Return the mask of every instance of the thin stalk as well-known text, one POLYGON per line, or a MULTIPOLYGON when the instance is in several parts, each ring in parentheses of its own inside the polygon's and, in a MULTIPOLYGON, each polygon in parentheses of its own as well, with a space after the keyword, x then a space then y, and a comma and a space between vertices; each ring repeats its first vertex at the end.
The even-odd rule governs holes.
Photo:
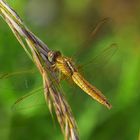
POLYGON ((51 113, 52 111, 52 107, 54 108, 58 121, 60 125, 65 138, 65 140, 79 140, 77 128, 77 126, 70 107, 67 102, 63 94, 62 90, 56 81, 58 81, 58 77, 56 72, 53 71, 52 65, 48 60, 47 55, 50 50, 46 44, 44 43, 29 30, 22 21, 20 17, 18 15, 7 3, 2 0, 0 0, 0 14, 5 21, 13 32, 19 42, 24 49, 27 54, 32 60, 37 67, 41 75, 43 80, 44 92, 45 99, 48 104, 51 113), (52 85, 51 81, 55 81, 52 85))

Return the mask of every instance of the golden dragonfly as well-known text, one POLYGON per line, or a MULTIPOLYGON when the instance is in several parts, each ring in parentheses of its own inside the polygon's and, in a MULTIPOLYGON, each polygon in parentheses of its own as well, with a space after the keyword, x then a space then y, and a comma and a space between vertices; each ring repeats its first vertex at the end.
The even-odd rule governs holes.
POLYGON ((100 103, 104 105, 109 109, 112 107, 110 103, 108 102, 106 97, 101 93, 101 91, 91 84, 79 73, 78 69, 74 63, 71 59, 71 58, 66 57, 61 54, 60 51, 52 51, 48 52, 48 60, 52 63, 53 63, 54 70, 58 70, 66 76, 72 79, 75 84, 79 86, 82 90, 100 103))
MULTIPOLYGON (((76 123, 71 111, 70 107, 65 99, 63 95, 63 93, 60 89, 59 86, 56 81, 52 81, 58 78, 55 71, 58 71, 62 73, 67 77, 71 78, 75 84, 76 84, 84 91, 93 98, 110 109, 111 108, 111 104, 107 101, 106 97, 96 88, 92 85, 79 73, 78 69, 70 58, 63 56, 60 52, 56 51, 52 51, 37 37, 25 26, 20 18, 17 14, 7 3, 2 0, 0 0, 0 14, 9 26, 25 51, 32 60, 37 67, 42 77, 43 82, 43 86, 45 98, 48 104, 48 106, 53 106, 55 110, 56 115, 61 127, 62 131, 64 134, 66 138, 66 140, 70 139, 73 140, 79 140, 78 132, 76 123), (50 82, 54 82, 51 85, 50 82)), ((50 110, 51 112, 51 108, 49 108, 50 110)))
MULTIPOLYGON (((101 91, 87 81, 84 77, 79 71, 79 69, 71 58, 63 56, 60 51, 49 51, 48 54, 48 60, 51 62, 53 70, 58 72, 60 76, 59 82, 64 79, 62 75, 61 77, 62 73, 67 79, 70 79, 86 93, 90 96, 95 100, 107 107, 109 109, 111 109, 112 105, 108 102, 107 98, 103 95, 101 91)), ((87 63, 81 67, 84 68, 86 64, 87 65, 94 66, 94 63, 100 63, 102 62, 97 62, 100 61, 104 61, 103 64, 104 63, 110 60, 112 56, 117 49, 117 45, 116 44, 112 44, 112 45, 106 48, 95 57, 94 58, 94 59, 89 61, 89 63, 87 63), (102 60, 103 59, 105 60, 102 60)), ((4 79, 13 76, 15 76, 23 74, 34 74, 34 69, 29 70, 21 71, 10 73, 1 74, 0 79, 4 79)), ((41 90, 41 88, 38 89, 40 90, 36 89, 34 92, 34 90, 30 93, 20 98, 15 102, 14 107, 17 108, 19 104, 26 100, 26 99, 32 95, 32 96, 36 96, 33 94, 35 94, 41 90)), ((28 83, 26 84, 27 88, 28 88, 28 83)), ((55 81, 52 81, 52 85, 53 83, 55 81)), ((100 68, 103 65, 101 64, 100 68)), ((35 97, 30 97, 33 98, 35 97)), ((40 98, 39 96, 38 98, 40 98)))

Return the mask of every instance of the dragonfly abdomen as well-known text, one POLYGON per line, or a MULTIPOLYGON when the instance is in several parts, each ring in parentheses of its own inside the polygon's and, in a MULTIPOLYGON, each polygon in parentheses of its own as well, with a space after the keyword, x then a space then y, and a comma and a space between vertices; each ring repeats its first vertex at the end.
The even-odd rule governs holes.
POLYGON ((100 91, 95 87, 92 85, 86 80, 84 78, 80 73, 76 72, 74 72, 72 76, 73 81, 85 92, 89 95, 94 99, 98 101, 100 103, 104 105, 108 108, 110 109, 111 108, 111 104, 107 101, 106 97, 100 92, 102 91, 100 91))

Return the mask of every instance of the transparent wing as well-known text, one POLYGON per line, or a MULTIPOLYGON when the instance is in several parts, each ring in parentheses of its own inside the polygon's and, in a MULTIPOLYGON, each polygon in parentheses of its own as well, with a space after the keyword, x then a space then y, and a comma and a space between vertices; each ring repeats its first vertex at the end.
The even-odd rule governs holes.
POLYGON ((83 63, 83 61, 86 61, 82 65, 80 64, 79 68, 81 69, 86 68, 84 69, 89 68, 86 66, 89 66, 91 70, 91 67, 96 68, 102 67, 106 66, 106 65, 118 49, 118 48, 117 44, 114 43, 100 51, 96 53, 96 49, 97 51, 98 50, 97 46, 96 48, 94 46, 95 50, 95 51, 91 51, 93 50, 92 46, 93 48, 93 43, 96 36, 98 32, 104 24, 112 20, 109 18, 105 18, 101 20, 100 20, 90 33, 89 37, 86 40, 82 45, 80 45, 78 50, 74 55, 73 57, 76 58, 76 63, 81 62, 81 58, 83 63), (95 56, 91 58, 91 57, 87 55, 92 53, 90 52, 94 52, 91 54, 95 56), (90 61, 87 61, 88 60, 90 61))
MULTIPOLYGON (((33 69, 28 70, 18 71, 17 71, 9 73, 1 73, 0 76, 1 83, 5 82, 6 81, 10 81, 10 83, 12 83, 12 89, 8 89, 8 86, 4 87, 0 84, 0 85, 4 92, 10 91, 13 90, 14 93, 15 91, 15 94, 19 92, 24 92, 22 93, 26 95, 19 97, 13 105, 12 108, 13 111, 19 112, 23 113, 22 112, 33 110, 36 108, 43 106, 44 106, 45 102, 43 101, 45 101, 43 93, 44 93, 44 88, 40 86, 40 87, 34 90, 32 90, 34 87, 34 85, 32 86, 29 76, 30 77, 32 73, 34 78, 35 74, 37 74, 37 70, 33 69), (32 92, 27 93, 25 92, 30 90, 32 92), (12 82, 14 81, 14 85, 12 82), (24 80, 23 78, 24 76, 24 80)), ((50 83, 53 84, 54 80, 50 83)), ((41 80, 40 82, 42 82, 41 80)))
POLYGON ((34 109, 45 105, 45 102, 43 94, 43 89, 42 87, 38 87, 40 88, 36 89, 29 93, 21 97, 14 103, 12 107, 12 111, 21 112, 26 111, 30 111, 34 109))
POLYGON ((0 85, 1 91, 5 92, 9 90, 10 91, 11 89, 11 92, 16 92, 14 93, 15 95, 19 93, 22 95, 25 93, 27 93, 33 89, 39 86, 40 85, 36 83, 37 79, 38 81, 40 80, 38 76, 39 74, 36 69, 30 69, 28 70, 21 70, 13 72, 0 72, 0 85))
POLYGON ((95 68, 99 67, 103 67, 103 66, 107 65, 107 64, 112 57, 116 52, 118 49, 118 48, 117 44, 113 43, 115 44, 112 44, 108 47, 104 49, 100 52, 93 58, 89 60, 89 61, 84 64, 81 65, 80 68, 87 68, 88 66, 91 67, 95 68))
POLYGON ((81 45, 80 44, 78 48, 79 48, 75 54, 74 53, 73 57, 80 58, 80 55, 81 57, 84 53, 85 55, 85 51, 89 51, 89 49, 92 45, 92 44, 94 41, 97 34, 103 25, 109 21, 111 19, 109 18, 105 18, 101 20, 95 25, 97 26, 93 27, 92 28, 89 34, 87 39, 85 39, 85 40, 81 45))
POLYGON ((0 74, 0 81, 1 93, 5 95, 2 96, 4 96, 10 93, 11 94, 12 92, 13 101, 17 100, 15 96, 18 95, 19 97, 19 93, 20 94, 25 96, 22 96, 14 103, 12 107, 12 111, 20 113, 27 113, 27 114, 31 112, 36 111, 45 104, 43 93, 43 87, 40 87, 34 90, 33 89, 34 87, 38 87, 38 83, 37 86, 34 81, 36 78, 34 74, 35 73, 37 73, 36 70, 32 69, 30 70, 18 71, 10 73, 4 73, 0 74), (30 91, 32 92, 29 92, 30 91))
POLYGON ((0 75, 0 79, 2 79, 9 78, 13 76, 17 76, 25 74, 34 74, 38 71, 35 69, 31 69, 27 70, 24 70, 12 72, 1 72, 0 75))

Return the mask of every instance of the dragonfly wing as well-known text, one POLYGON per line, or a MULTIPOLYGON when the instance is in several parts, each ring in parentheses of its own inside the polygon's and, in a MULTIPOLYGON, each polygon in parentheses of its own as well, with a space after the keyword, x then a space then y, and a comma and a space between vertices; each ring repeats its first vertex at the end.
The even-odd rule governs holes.
POLYGON ((22 70, 11 72, 0 72, 0 86, 2 90, 3 88, 5 93, 5 89, 13 92, 21 92, 21 90, 23 94, 24 92, 24 91, 28 93, 30 91, 34 88, 36 87, 34 87, 35 85, 35 80, 36 80, 38 75, 37 70, 33 68, 33 69, 26 70, 22 70), (10 89, 10 84, 13 87, 11 88, 10 89))
POLYGON ((26 110, 26 111, 34 109, 36 107, 38 107, 44 105, 45 102, 43 101, 45 101, 43 95, 43 88, 41 87, 37 89, 36 89, 29 93, 21 97, 13 104, 12 109, 14 111, 18 112, 22 112, 26 110))
POLYGON ((108 47, 103 50, 92 59, 79 67, 82 68, 87 68, 87 66, 90 66, 91 68, 91 66, 95 68, 99 67, 103 67, 108 63, 111 58, 116 52, 118 49, 118 48, 117 44, 114 43, 112 44, 108 47))
POLYGON ((93 43, 96 36, 99 31, 103 25, 109 21, 111 19, 109 18, 105 18, 101 20, 96 24, 95 28, 94 26, 92 30, 91 28, 91 31, 88 36, 88 38, 82 43, 83 44, 78 47, 79 49, 78 50, 74 55, 74 57, 78 58, 84 54, 85 54, 85 51, 90 50, 88 49, 92 46, 92 42, 93 43))
POLYGON ((6 72, 0 73, 0 79, 10 78, 10 77, 22 75, 27 74, 35 74, 36 71, 37 73, 36 69, 31 69, 27 70, 24 70, 12 72, 6 72))

